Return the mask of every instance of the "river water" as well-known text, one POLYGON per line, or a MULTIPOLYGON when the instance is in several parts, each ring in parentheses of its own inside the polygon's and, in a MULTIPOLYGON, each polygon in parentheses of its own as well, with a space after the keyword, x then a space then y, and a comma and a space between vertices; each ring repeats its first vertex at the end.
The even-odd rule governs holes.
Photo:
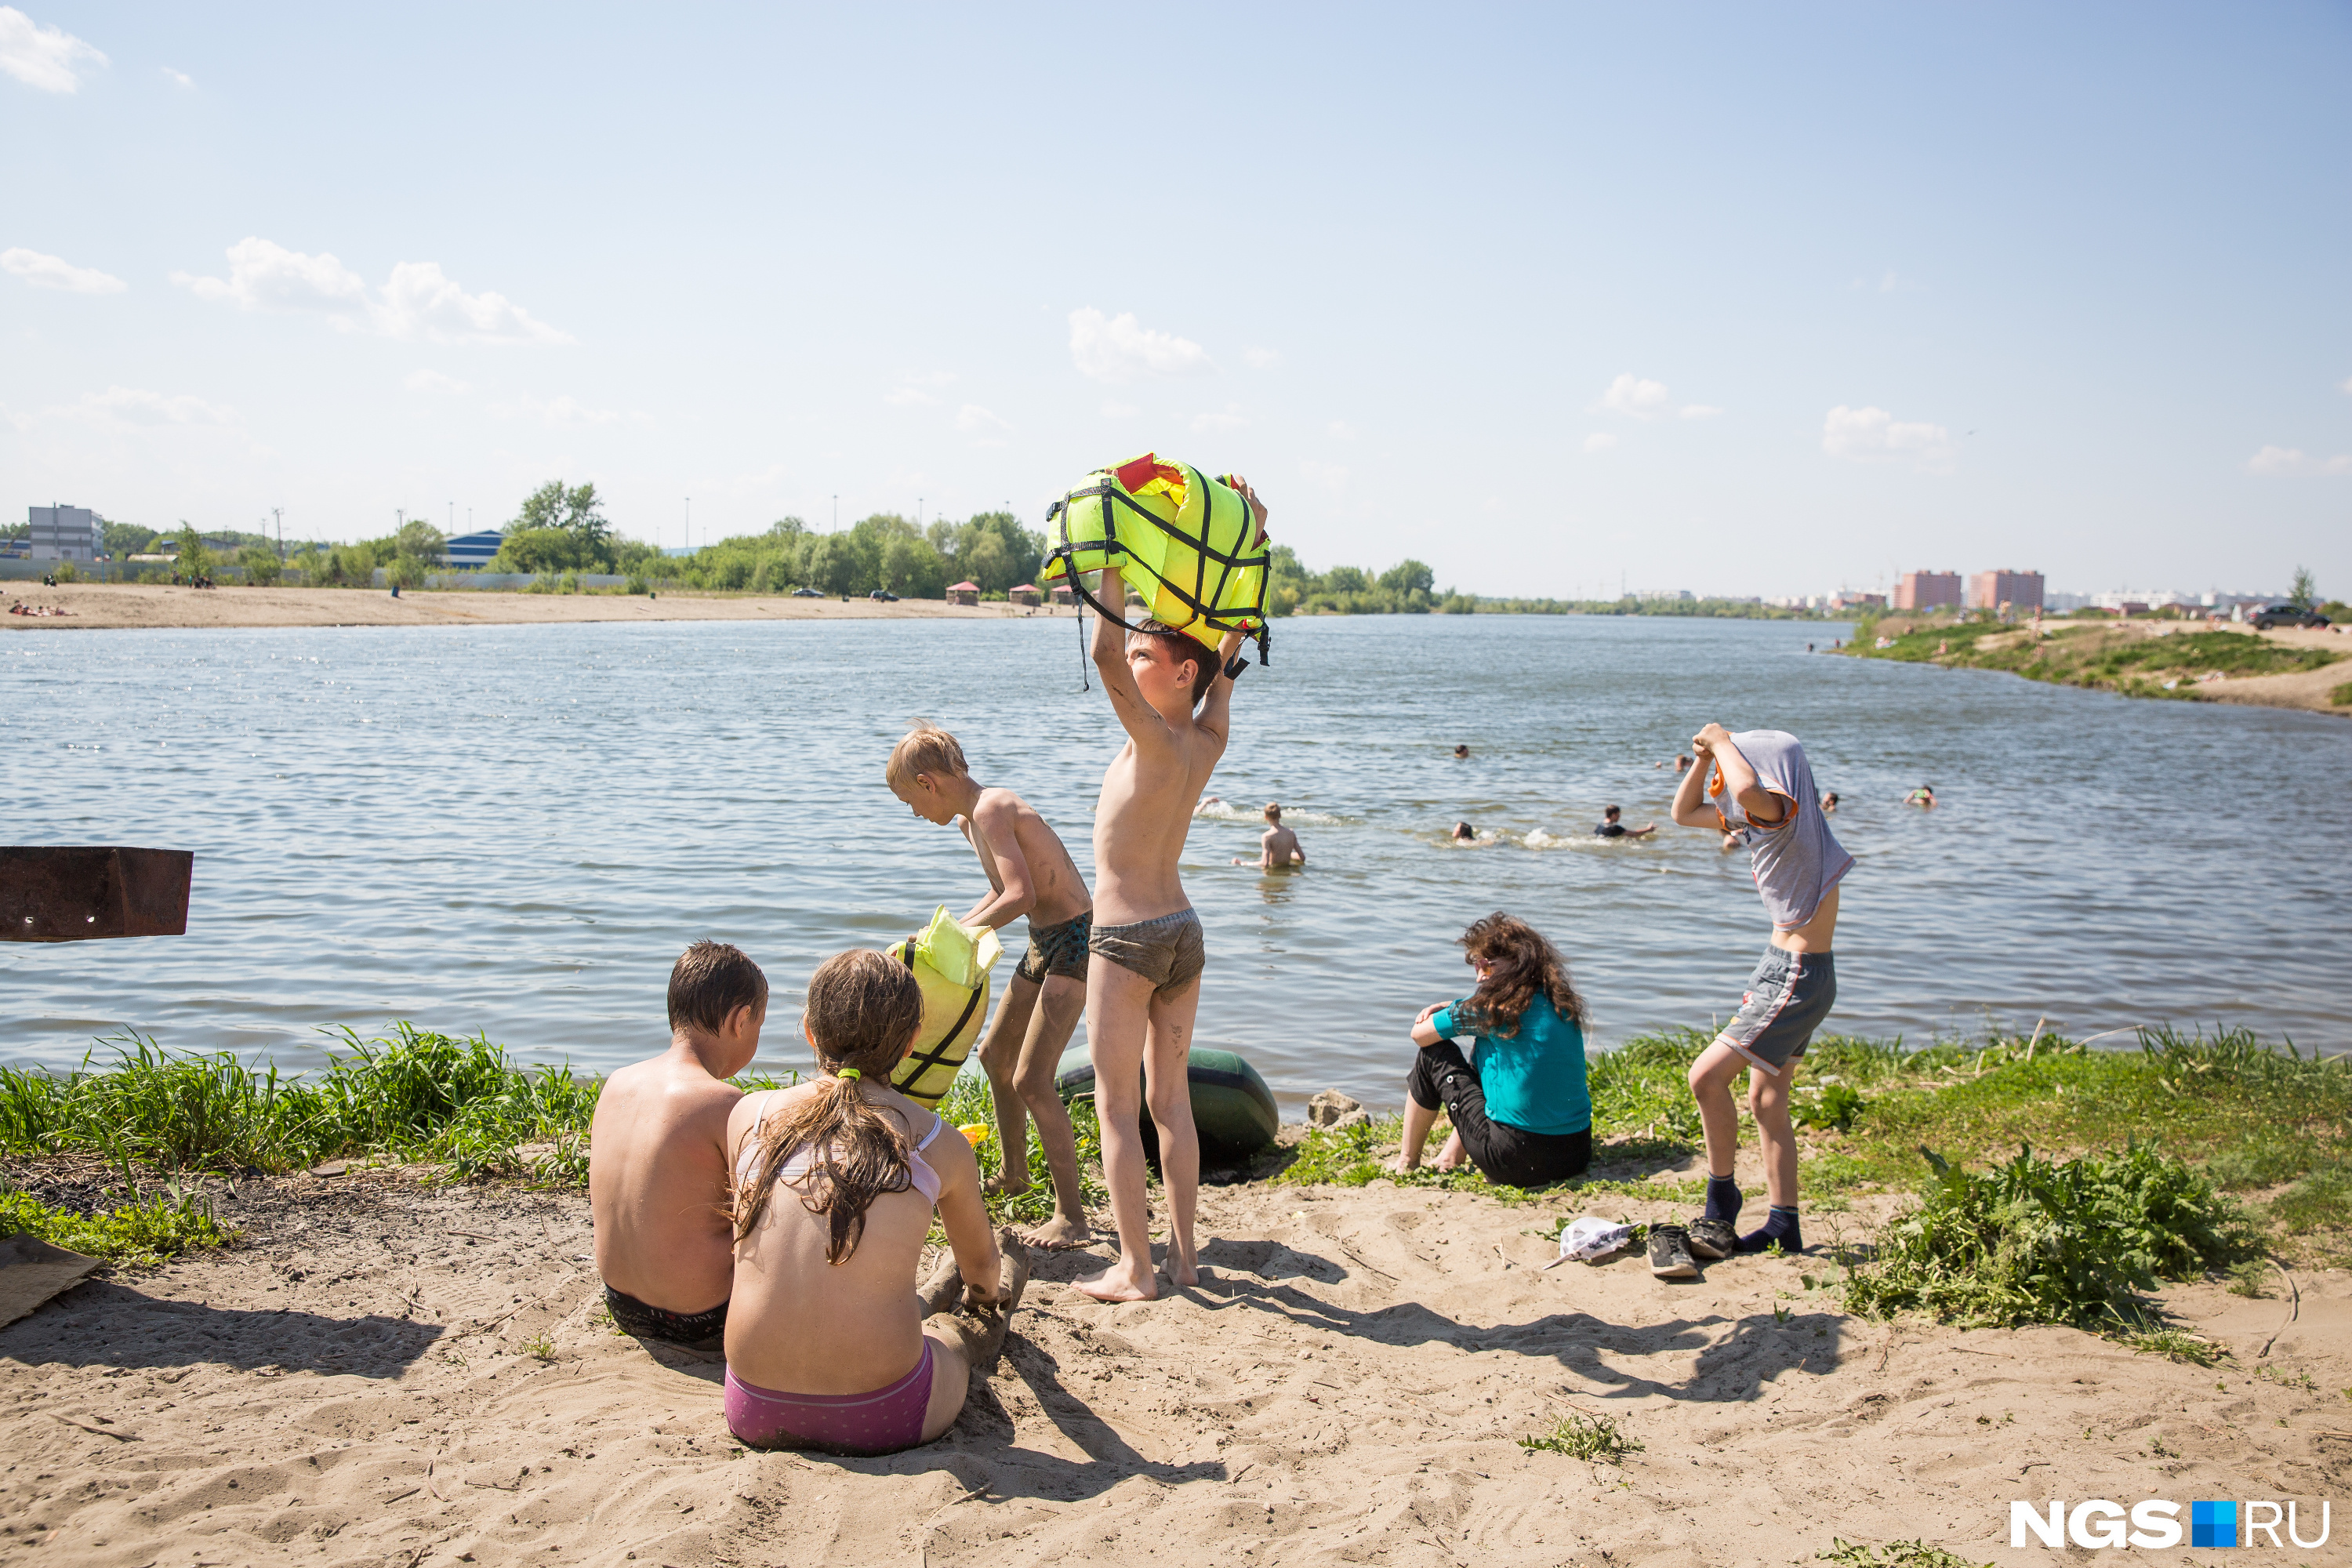
MULTIPOLYGON (((1276 628, 1274 665, 1242 680, 1232 744, 1210 791, 1243 808, 1195 821, 1184 875, 1209 936, 1199 1042, 1246 1052, 1289 1105, 1325 1085, 1396 1104, 1417 1009, 1465 988, 1455 935, 1476 915, 1508 909, 1554 938, 1591 1004, 1596 1042, 1725 1016, 1769 934, 1742 855, 1667 822, 1649 843, 1589 837, 1604 805, 1664 823, 1675 753, 1703 721, 1793 730, 1843 805, 1832 824, 1859 865, 1844 885, 1835 1029, 1924 1040, 2048 1020, 2076 1037, 2144 1023, 2239 1024, 2342 1050, 2352 946, 2342 899, 2352 856, 2352 725, 2317 714, 2125 700, 2005 677, 1807 654, 1844 629, 1797 623, 1433 616, 1290 621, 1276 628), (1257 806, 1280 799, 1313 862, 1304 874, 1270 879, 1228 860, 1255 852, 1257 806), (1931 813, 1899 805, 1923 781, 1944 803, 1931 813), (1457 818, 1494 842, 1449 847, 1457 818)), ((1118 732, 1100 692, 1081 693, 1077 634, 1067 616, 1024 620, 20 633, 0 639, 1 771, 16 842, 156 844, 197 853, 187 936, 0 948, 0 1059, 69 1064, 106 1033, 133 1028, 169 1047, 319 1061, 324 1026, 484 1031, 526 1057, 605 1069, 661 1047, 668 965, 698 936, 735 941, 762 963, 777 994, 761 1066, 799 1067, 798 987, 826 953, 894 939, 976 898, 981 876, 957 834, 913 819, 883 787, 883 761, 908 715, 924 713, 960 733, 979 777, 1026 794, 1091 874, 1091 805, 1118 732)))

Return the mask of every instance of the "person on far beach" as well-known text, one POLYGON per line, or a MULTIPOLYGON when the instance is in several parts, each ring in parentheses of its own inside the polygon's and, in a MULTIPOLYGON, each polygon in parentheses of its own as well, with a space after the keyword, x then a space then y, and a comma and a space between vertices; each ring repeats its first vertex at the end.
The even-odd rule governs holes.
POLYGON ((1603 821, 1592 830, 1593 836, 1607 838, 1631 837, 1637 838, 1646 837, 1655 833, 1657 826, 1653 822, 1636 829, 1627 827, 1621 821, 1621 807, 1612 804, 1604 808, 1603 821))
POLYGON ((691 1345, 713 1344, 725 1327, 733 1276, 729 1206, 728 1119, 742 1095, 728 1079, 747 1068, 757 1053, 768 1002, 768 985, 758 965, 733 945, 703 940, 688 947, 673 966, 667 1000, 673 1039, 665 1054, 614 1071, 599 1093, 590 1131, 590 1187, 596 1266, 614 1321, 631 1335, 691 1345))
MULTIPOLYGON (((1202 924, 1182 885, 1181 868, 1186 835, 1198 801, 1227 746, 1242 632, 1228 632, 1217 649, 1154 619, 1129 630, 1109 616, 1097 618, 1091 658, 1127 740, 1105 770, 1095 825, 1096 908, 1086 1004, 1089 1049, 1095 1070, 1105 1181, 1118 1234, 1118 1258, 1102 1273, 1073 1281, 1078 1290, 1105 1301, 1150 1300, 1160 1291, 1150 1247, 1151 1206, 1139 1122, 1146 1105, 1157 1129, 1165 1195, 1167 1274, 1180 1289, 1199 1283, 1195 1227, 1200 1154, 1191 1102, 1189 1055, 1206 959, 1202 924)), ((1228 480, 1250 511, 1245 544, 1265 544, 1267 510, 1244 479, 1228 480)), ((1099 603, 1124 604, 1123 564, 1101 573, 1099 603)))
POLYGON ((1278 803, 1269 803, 1264 809, 1264 819, 1268 825, 1261 838, 1261 854, 1255 861, 1243 858, 1234 858, 1234 865, 1256 865, 1265 871, 1287 870, 1294 866, 1304 868, 1307 859, 1294 830, 1282 825, 1282 808, 1278 803))
POLYGON ((727 1123, 735 1179, 733 1297, 725 1338, 724 1414, 732 1435, 751 1447, 803 1447, 866 1456, 897 1452, 941 1436, 964 1405, 972 1373, 994 1361, 1028 1276, 1028 1252, 1013 1235, 992 1235, 972 1147, 938 1117, 889 1088, 889 1075, 911 1047, 922 1020, 922 994, 910 970, 886 953, 869 950, 840 952, 819 965, 807 984, 803 1028, 820 1067, 813 1081, 743 1096, 727 1123), (919 1289, 916 1276, 935 1212, 950 1255, 919 1289), (972 1316, 956 1315, 958 1297, 972 1316))
POLYGON ((1689 1226, 1654 1230, 1653 1270, 1668 1279, 1695 1273, 1690 1256, 1720 1257, 1779 1247, 1792 1254, 1802 1250, 1798 1205, 1798 1152, 1790 1110, 1790 1085, 1809 1042, 1836 999, 1832 943, 1841 881, 1855 864, 1829 830, 1806 753, 1795 736, 1770 729, 1731 733, 1710 722, 1693 740, 1697 762, 1679 784, 1671 813, 1676 824, 1735 836, 1750 849, 1754 881, 1772 923, 1772 934, 1737 1013, 1691 1067, 1687 1079, 1701 1115, 1709 1174, 1704 1215, 1689 1226), (1734 1173, 1739 1124, 1729 1089, 1742 1070, 1749 1076, 1748 1104, 1763 1154, 1770 1208, 1765 1226, 1744 1236, 1733 1233, 1743 1198, 1734 1173))
POLYGON ((1012 790, 977 784, 955 736, 919 719, 893 750, 886 768, 887 787, 919 816, 938 826, 955 825, 971 844, 992 890, 961 919, 961 925, 997 929, 1026 915, 1028 945, 979 1045, 999 1128, 1000 1170, 986 1190, 1010 1196, 1029 1191, 1028 1131, 1033 1121, 1055 1194, 1055 1215, 1024 1234, 1027 1241, 1054 1250, 1080 1247, 1090 1239, 1072 1123, 1055 1084, 1059 1060, 1085 1008, 1093 900, 1066 846, 1036 810, 1012 790))
POLYGON ((1493 1184, 1525 1188, 1570 1179, 1587 1168, 1591 1152, 1591 1108, 1581 1026, 1586 1010, 1556 949, 1530 926, 1500 911, 1473 923, 1459 941, 1477 980, 1470 996, 1424 1007, 1411 1031, 1417 1052, 1408 1079, 1402 1143, 1394 1169, 1402 1175, 1420 1167, 1423 1150, 1442 1105, 1454 1131, 1433 1164, 1449 1172, 1467 1159, 1493 1184), (1469 1059, 1450 1036, 1475 1037, 1469 1059))

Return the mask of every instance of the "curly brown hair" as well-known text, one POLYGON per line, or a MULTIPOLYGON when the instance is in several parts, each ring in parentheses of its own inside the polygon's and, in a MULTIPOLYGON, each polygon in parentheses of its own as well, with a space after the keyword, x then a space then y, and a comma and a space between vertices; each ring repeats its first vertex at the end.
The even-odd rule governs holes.
POLYGON ((1587 1015, 1584 1001, 1572 985, 1566 964, 1551 943, 1526 922, 1499 910, 1471 924, 1459 941, 1471 959, 1485 961, 1489 967, 1463 1010, 1482 1032, 1506 1037, 1515 1036, 1525 1011, 1538 994, 1546 996, 1563 1020, 1581 1026, 1587 1015))
POLYGON ((785 1163, 803 1146, 812 1151, 807 1174, 791 1183, 807 1212, 829 1219, 828 1263, 838 1266, 850 1258, 862 1237, 866 1212, 875 1197, 911 1188, 910 1147, 899 1122, 863 1097, 860 1079, 887 1090, 890 1072, 907 1054, 921 1024, 923 997, 910 969, 885 953, 866 949, 838 953, 820 965, 807 984, 805 1017, 824 1077, 814 1093, 762 1119, 751 1136, 756 1152, 752 1176, 735 1194, 734 1233, 739 1243, 759 1226, 785 1163))

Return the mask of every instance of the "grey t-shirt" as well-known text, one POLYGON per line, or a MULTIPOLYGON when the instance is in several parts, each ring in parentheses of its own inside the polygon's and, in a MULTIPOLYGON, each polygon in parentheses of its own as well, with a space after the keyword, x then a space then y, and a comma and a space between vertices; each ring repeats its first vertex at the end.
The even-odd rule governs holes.
POLYGON ((1730 739, 1767 790, 1786 799, 1792 807, 1779 824, 1754 824, 1727 790, 1714 801, 1727 830, 1738 833, 1751 854, 1751 868, 1759 894, 1777 931, 1794 929, 1812 919, 1824 897, 1855 864, 1830 832, 1806 755, 1796 737, 1784 731, 1761 730, 1732 733, 1730 739))

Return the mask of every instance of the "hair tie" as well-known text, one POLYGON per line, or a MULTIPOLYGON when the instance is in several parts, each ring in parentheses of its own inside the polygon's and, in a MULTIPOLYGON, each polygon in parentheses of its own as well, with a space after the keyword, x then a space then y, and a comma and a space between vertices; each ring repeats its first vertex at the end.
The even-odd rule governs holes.
POLYGON ((836 1077, 844 1080, 857 1080, 862 1079, 862 1071, 855 1068, 848 1068, 837 1070, 836 1077))

